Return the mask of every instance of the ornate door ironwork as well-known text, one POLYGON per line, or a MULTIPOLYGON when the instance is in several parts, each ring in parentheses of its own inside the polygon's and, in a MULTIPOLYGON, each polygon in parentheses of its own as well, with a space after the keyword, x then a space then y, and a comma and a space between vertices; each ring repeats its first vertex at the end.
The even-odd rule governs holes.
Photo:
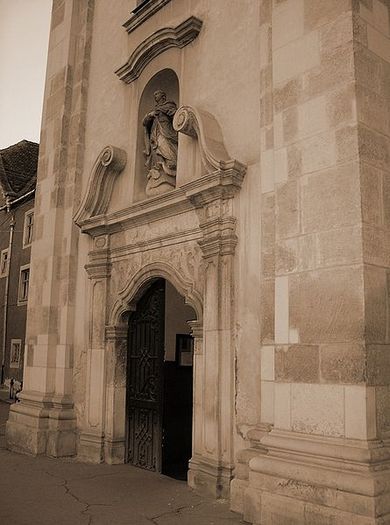
POLYGON ((127 461, 135 466, 154 471, 161 471, 162 441, 162 409, 163 375, 164 332, 165 314, 165 280, 158 280, 152 285, 139 302, 129 321, 128 362, 127 387, 127 461))

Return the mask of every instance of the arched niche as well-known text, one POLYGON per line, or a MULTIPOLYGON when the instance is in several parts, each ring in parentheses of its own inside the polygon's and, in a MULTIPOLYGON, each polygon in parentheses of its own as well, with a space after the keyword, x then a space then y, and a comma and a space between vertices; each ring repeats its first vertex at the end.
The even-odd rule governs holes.
POLYGON ((152 111, 155 107, 155 103, 154 93, 159 90, 164 91, 168 101, 174 101, 178 108, 180 99, 179 94, 179 81, 175 72, 171 69, 163 69, 153 76, 146 85, 141 95, 138 109, 137 132, 136 170, 134 184, 134 200, 137 201, 143 200, 148 197, 146 190, 148 169, 145 165, 145 157, 144 153, 145 147, 143 122, 145 115, 152 111))

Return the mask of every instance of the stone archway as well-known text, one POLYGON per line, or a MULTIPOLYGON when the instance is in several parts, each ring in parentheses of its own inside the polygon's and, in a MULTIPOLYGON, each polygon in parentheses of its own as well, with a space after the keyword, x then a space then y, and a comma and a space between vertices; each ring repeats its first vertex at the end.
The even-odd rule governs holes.
POLYGON ((170 281, 196 311, 199 320, 191 325, 195 341, 194 374, 194 424, 193 455, 190 463, 189 485, 216 497, 228 497, 234 469, 234 439, 235 354, 234 345, 234 254, 238 239, 236 234, 235 195, 239 192, 245 176, 245 166, 229 156, 223 143, 221 130, 213 115, 189 106, 182 106, 175 114, 173 126, 179 132, 197 141, 199 165, 191 180, 171 191, 131 205, 123 211, 108 213, 107 205, 112 191, 112 183, 122 168, 120 151, 110 147, 111 157, 106 161, 99 158, 92 173, 86 196, 75 220, 83 232, 92 236, 94 242, 86 267, 91 282, 90 343, 88 350, 85 413, 85 426, 80 433, 79 456, 89 460, 123 464, 125 451, 124 419, 125 415, 126 381, 127 317, 150 280, 161 277, 170 281), (105 197, 103 207, 93 198, 97 191, 105 197), (197 254, 190 263, 186 258, 191 251, 197 254), (107 306, 114 299, 112 307, 107 306))
MULTIPOLYGON (((188 323, 191 327, 191 334, 194 340, 194 396, 199 394, 203 388, 201 367, 198 356, 202 353, 203 319, 203 301, 201 295, 196 291, 195 284, 183 278, 177 270, 167 263, 161 262, 156 262, 145 266, 133 276, 119 293, 119 297, 112 309, 109 316, 109 324, 105 329, 106 339, 106 399, 104 445, 104 460, 109 463, 121 463, 125 461, 126 438, 125 427, 127 354, 128 322, 129 315, 135 310, 138 301, 153 282, 159 279, 163 279, 171 283, 181 296, 185 298, 185 303, 192 307, 197 319, 188 323)), ((201 431, 201 413, 194 408, 193 423, 193 435, 198 436, 201 431)), ((201 405, 194 403, 194 407, 201 405)))

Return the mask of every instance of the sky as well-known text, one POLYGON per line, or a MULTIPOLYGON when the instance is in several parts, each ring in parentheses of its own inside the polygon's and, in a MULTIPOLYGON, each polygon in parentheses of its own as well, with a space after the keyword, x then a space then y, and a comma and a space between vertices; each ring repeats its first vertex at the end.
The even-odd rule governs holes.
POLYGON ((45 76, 52 0, 0 0, 0 149, 15 143, 23 139, 39 142, 45 76))

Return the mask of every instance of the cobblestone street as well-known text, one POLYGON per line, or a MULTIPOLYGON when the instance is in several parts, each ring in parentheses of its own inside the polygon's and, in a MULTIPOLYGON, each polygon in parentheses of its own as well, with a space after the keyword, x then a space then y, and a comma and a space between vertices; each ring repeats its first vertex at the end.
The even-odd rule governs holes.
POLYGON ((125 465, 112 466, 106 465, 93 465, 78 463, 72 460, 55 460, 44 457, 37 458, 11 453, 5 449, 5 428, 9 407, 4 401, 0 401, 0 523, 16 525, 185 525, 236 525, 244 523, 237 514, 231 513, 226 502, 209 500, 198 496, 182 482, 163 476, 125 465))

